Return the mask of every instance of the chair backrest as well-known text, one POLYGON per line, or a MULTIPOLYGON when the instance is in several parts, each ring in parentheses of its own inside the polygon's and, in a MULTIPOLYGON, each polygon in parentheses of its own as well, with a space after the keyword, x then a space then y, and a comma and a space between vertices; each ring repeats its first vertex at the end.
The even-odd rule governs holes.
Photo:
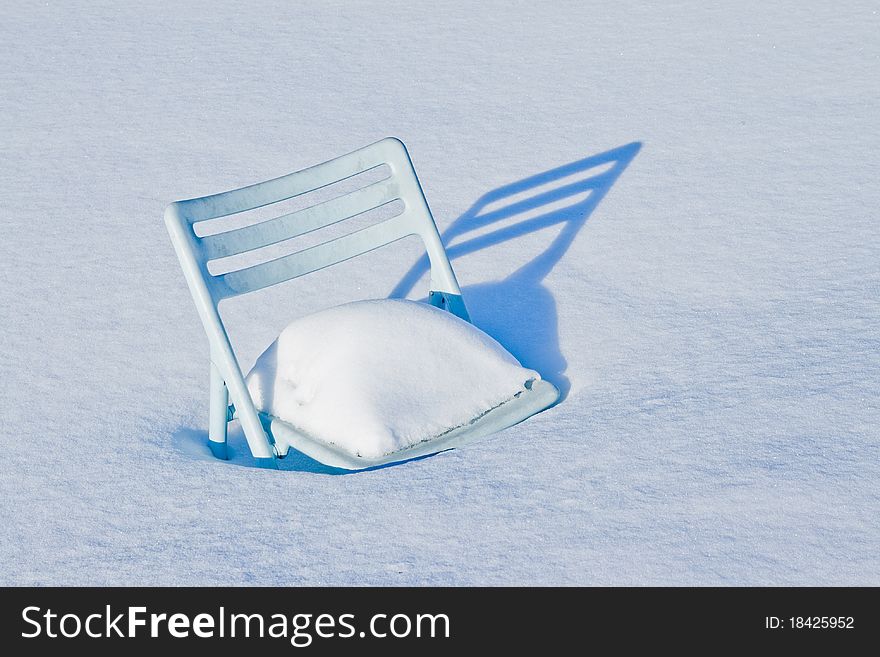
POLYGON ((405 146, 399 139, 389 137, 346 155, 282 177, 214 195, 174 202, 165 210, 165 222, 210 343, 212 361, 227 384, 253 454, 259 458, 270 456, 271 449, 243 380, 242 372, 217 309, 220 300, 252 292, 327 267, 412 235, 420 236, 430 261, 430 302, 467 319, 461 292, 405 146), (207 268, 211 261, 249 253, 351 218, 397 200, 405 206, 400 214, 362 229, 277 258, 214 275, 207 268), (200 237, 193 228, 200 223, 278 203, 346 180, 383 165, 389 166, 391 176, 337 197, 269 219, 200 237))
POLYGON ((421 236, 431 262, 431 289, 453 295, 461 294, 405 146, 396 138, 386 138, 376 143, 335 159, 279 178, 214 195, 172 203, 166 211, 166 222, 181 260, 189 260, 200 272, 214 301, 247 293, 291 279, 348 259, 411 235, 421 236), (208 272, 207 264, 213 260, 246 253, 314 231, 380 207, 398 199, 404 203, 404 212, 382 222, 294 253, 215 276, 208 272), (286 200, 345 180, 384 164, 390 168, 390 177, 338 197, 257 223, 202 237, 196 235, 194 226, 201 222, 247 211, 286 200))

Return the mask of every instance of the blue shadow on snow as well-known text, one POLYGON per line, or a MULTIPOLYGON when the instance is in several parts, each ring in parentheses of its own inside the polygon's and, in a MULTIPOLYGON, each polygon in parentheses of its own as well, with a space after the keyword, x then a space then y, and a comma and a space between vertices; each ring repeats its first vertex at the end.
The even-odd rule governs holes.
MULTIPOLYGON (((496 339, 526 366, 537 371, 561 391, 560 401, 565 400, 570 384, 564 374, 567 364, 559 346, 555 298, 542 282, 565 254, 594 210, 642 147, 640 141, 629 144, 561 166, 501 187, 485 194, 443 232, 441 236, 451 260, 504 243, 553 226, 562 225, 560 232, 542 252, 501 280, 462 287, 462 294, 474 324, 496 339), (504 222, 501 226, 468 239, 467 234, 504 222)), ((422 256, 388 295, 393 298, 405 297, 429 268, 428 256, 422 256)))

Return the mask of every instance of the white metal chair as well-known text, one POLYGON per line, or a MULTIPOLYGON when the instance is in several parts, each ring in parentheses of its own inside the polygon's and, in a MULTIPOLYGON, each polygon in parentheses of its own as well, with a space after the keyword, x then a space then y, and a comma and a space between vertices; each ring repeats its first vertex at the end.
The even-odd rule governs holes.
POLYGON ((421 238, 430 262, 430 303, 469 321, 460 289, 405 146, 397 138, 387 138, 349 154, 279 178, 214 195, 171 203, 165 211, 165 222, 210 344, 210 409, 208 443, 215 457, 227 459, 227 423, 235 416, 239 418, 251 452, 259 464, 272 467, 290 445, 326 464, 352 469, 363 468, 433 453, 509 426, 554 403, 559 394, 552 385, 541 380, 520 399, 443 438, 375 462, 351 460, 307 438, 279 420, 257 412, 217 307, 220 301, 258 290, 325 268, 414 234, 421 238), (219 275, 209 273, 208 262, 260 249, 348 219, 398 199, 404 203, 404 211, 393 218, 296 252, 219 275), (336 198, 256 223, 199 238, 193 227, 200 222, 244 212, 292 198, 347 179, 384 164, 390 167, 391 176, 336 198))

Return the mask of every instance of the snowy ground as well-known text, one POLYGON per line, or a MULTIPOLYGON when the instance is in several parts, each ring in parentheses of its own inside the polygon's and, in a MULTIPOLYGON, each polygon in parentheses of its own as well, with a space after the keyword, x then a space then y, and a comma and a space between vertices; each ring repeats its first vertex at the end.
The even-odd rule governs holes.
MULTIPOLYGON (((880 584, 880 337, 880 175, 880 14, 875 3, 736 3, 710 10, 705 3, 467 3, 441 9, 434 3, 81 3, 6 2, 0 3, 0 304, 3 330, 0 371, 5 412, 0 470, 0 584, 880 584), (281 472, 251 468, 238 430, 232 464, 211 460, 202 444, 207 416, 208 348, 160 217, 166 203, 277 176, 390 135, 407 142, 439 225, 455 244, 470 241, 487 212, 509 230, 459 247, 454 263, 475 322, 568 393, 561 405, 473 446, 395 467, 345 477, 294 456, 281 472), (568 211, 549 206, 518 213, 509 203, 556 179, 553 168, 599 156, 570 168, 593 194, 568 211), (614 168, 597 178, 592 163, 614 168)), ((409 243, 238 301, 224 309, 248 365, 292 317, 347 300, 427 291, 409 271, 418 249, 409 243)))

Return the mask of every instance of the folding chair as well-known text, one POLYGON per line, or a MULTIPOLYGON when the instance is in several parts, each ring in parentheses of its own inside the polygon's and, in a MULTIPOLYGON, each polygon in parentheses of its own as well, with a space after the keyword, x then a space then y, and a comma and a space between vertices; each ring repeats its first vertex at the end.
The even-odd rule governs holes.
POLYGON ((215 457, 227 459, 227 424, 236 416, 240 421, 250 450, 260 465, 274 467, 291 446, 326 464, 349 469, 360 469, 434 453, 510 426, 556 402, 558 391, 546 381, 538 381, 523 394, 473 422, 433 440, 378 460, 359 460, 309 438, 281 420, 257 412, 217 307, 221 301, 281 283, 360 255, 414 234, 421 238, 431 265, 428 303, 470 321, 460 289, 404 144, 396 138, 387 138, 349 154, 279 178, 214 195, 171 203, 165 211, 165 222, 210 344, 210 407, 208 443, 215 457), (371 226, 278 258, 212 276, 208 262, 266 247, 351 218, 398 199, 405 205, 402 213, 371 226), (390 177, 329 200, 260 222, 201 237, 193 230, 197 223, 274 204, 345 180, 384 164, 390 168, 390 177))

